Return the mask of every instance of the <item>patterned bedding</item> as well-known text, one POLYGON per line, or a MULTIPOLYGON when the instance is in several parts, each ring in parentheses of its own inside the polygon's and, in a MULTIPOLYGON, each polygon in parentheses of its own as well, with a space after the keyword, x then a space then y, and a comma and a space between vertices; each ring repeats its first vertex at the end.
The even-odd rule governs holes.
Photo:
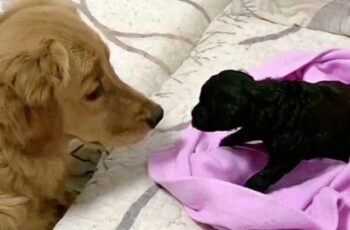
POLYGON ((350 41, 347 37, 299 27, 289 23, 279 24, 259 13, 254 0, 117 0, 76 0, 83 19, 99 32, 111 49, 111 61, 120 77, 159 103, 164 107, 166 115, 160 126, 141 143, 128 148, 104 152, 87 149, 77 141, 71 144, 70 151, 76 163, 74 174, 77 178, 72 186, 83 192, 55 228, 59 230, 91 229, 144 230, 169 230, 208 229, 192 221, 186 214, 179 203, 163 190, 155 185, 147 176, 147 158, 150 152, 170 147, 176 137, 189 123, 191 107, 196 103, 201 84, 211 75, 226 68, 245 69, 252 68, 265 59, 283 51, 294 49, 321 51, 325 49, 337 47, 350 47, 350 41))

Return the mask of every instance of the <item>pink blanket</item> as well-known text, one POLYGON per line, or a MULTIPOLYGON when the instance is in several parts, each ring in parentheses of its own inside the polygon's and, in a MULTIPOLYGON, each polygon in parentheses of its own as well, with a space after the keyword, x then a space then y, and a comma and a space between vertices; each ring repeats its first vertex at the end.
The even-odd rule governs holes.
MULTIPOLYGON (((171 149, 165 151, 152 154, 149 163, 149 172, 152 179, 166 189, 184 205, 187 212, 196 221, 213 226, 218 229, 242 230, 275 229, 339 230, 350 229, 350 165, 328 159, 307 161, 303 162, 294 170, 271 188, 267 194, 262 194, 245 188, 241 186, 248 178, 264 166, 266 159, 263 148, 256 145, 246 147, 228 148, 218 147, 219 140, 227 134, 222 132, 210 133, 204 133, 189 127, 171 149)), ((282 55, 264 64, 258 68, 249 72, 257 79, 262 79, 266 77, 281 78, 288 78, 313 82, 324 80, 339 80, 350 84, 350 50, 336 49, 317 54, 305 52, 295 52, 282 55)))

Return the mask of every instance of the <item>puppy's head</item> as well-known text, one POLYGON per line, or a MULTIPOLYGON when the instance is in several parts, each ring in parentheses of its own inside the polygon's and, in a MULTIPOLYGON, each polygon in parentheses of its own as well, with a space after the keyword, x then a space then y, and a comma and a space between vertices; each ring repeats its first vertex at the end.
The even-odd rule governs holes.
POLYGON ((249 116, 250 110, 250 90, 252 90, 255 85, 253 78, 247 74, 239 71, 227 70, 211 77, 202 87, 198 104, 194 108, 192 112, 192 125, 196 128, 203 131, 228 131, 242 126, 249 116))
MULTIPOLYGON (((120 79, 114 71, 109 61, 109 51, 107 47, 97 34, 82 22, 75 10, 62 5, 52 5, 21 9, 16 14, 8 16, 1 26, 0 37, 0 80, 6 87, 7 94, 14 98, 23 105, 15 111, 23 121, 16 121, 22 129, 20 133, 33 133, 35 129, 45 131, 36 133, 44 139, 59 133, 78 138, 87 143, 109 146, 118 147, 138 142, 162 120, 163 112, 161 107, 124 83, 120 79), (25 125, 29 128, 24 130, 25 125)), ((3 114, 9 113, 4 106, 3 114)), ((1 120, 12 119, 10 116, 1 120)), ((28 140, 35 137, 27 137, 28 140)))

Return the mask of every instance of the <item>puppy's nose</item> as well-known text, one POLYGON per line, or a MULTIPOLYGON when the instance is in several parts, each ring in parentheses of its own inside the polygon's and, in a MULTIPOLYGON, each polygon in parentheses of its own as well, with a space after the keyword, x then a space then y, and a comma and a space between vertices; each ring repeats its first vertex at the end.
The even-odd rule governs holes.
POLYGON ((147 124, 152 128, 155 128, 162 119, 164 114, 164 112, 162 108, 158 104, 153 110, 151 115, 147 118, 146 119, 147 124))
POLYGON ((203 127, 205 123, 205 112, 202 111, 204 110, 199 107, 197 105, 192 111, 192 126, 198 129, 201 127, 203 127))

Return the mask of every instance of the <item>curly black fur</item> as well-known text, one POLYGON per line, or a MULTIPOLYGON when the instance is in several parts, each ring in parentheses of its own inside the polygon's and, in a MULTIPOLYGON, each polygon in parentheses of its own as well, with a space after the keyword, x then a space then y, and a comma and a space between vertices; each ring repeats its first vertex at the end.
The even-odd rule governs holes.
POLYGON ((272 80, 254 81, 252 77, 240 71, 226 70, 212 77, 203 85, 199 102, 192 111, 193 127, 203 131, 229 131, 240 127, 240 130, 224 138, 221 143, 222 146, 240 145, 253 140, 262 140, 269 152, 269 160, 265 168, 246 181, 246 187, 263 192, 271 185, 275 183, 285 174, 292 170, 300 161, 315 158, 330 158, 348 162, 350 154, 350 86, 339 82, 331 81, 312 84, 304 82, 281 80, 272 80))

